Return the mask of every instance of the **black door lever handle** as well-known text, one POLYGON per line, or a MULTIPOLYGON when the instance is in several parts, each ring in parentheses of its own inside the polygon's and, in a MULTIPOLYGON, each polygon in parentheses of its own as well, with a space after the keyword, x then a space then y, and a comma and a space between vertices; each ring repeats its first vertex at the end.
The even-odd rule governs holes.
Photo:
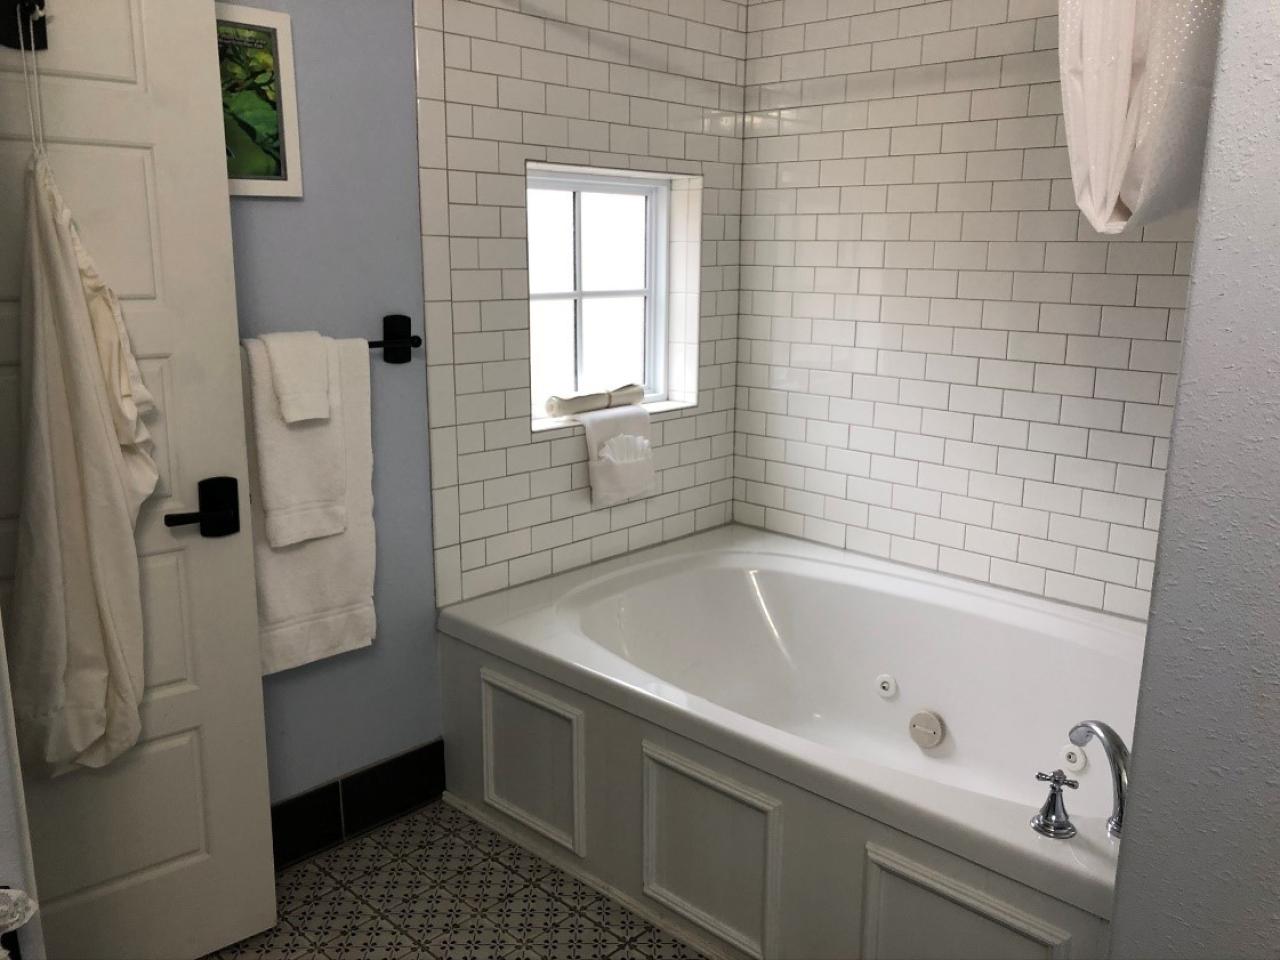
POLYGON ((237 533, 240 529, 238 483, 235 477, 210 477, 198 481, 198 511, 164 515, 164 523, 167 528, 198 523, 201 537, 222 537, 237 533))

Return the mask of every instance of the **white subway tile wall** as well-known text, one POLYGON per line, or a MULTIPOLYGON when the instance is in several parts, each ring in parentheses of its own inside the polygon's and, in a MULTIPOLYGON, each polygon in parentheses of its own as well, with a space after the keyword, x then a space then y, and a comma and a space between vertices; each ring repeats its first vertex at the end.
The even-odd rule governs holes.
POLYGON ((1140 618, 1147 616, 1193 236, 1190 213, 1120 238, 1094 235, 1074 205, 1059 97, 1055 0, 770 0, 749 5, 741 250, 742 280, 734 480, 734 520, 959 576, 1140 618))
POLYGON ((1053 0, 428 0, 417 0, 420 153, 437 591, 445 604, 734 520, 985 582, 1141 618, 1146 617, 1180 352, 1193 220, 1189 213, 1119 238, 1093 235, 1074 206, 1061 119, 1053 0), (658 415, 654 430, 662 493, 645 501, 591 511, 581 429, 530 433, 523 174, 526 159, 699 175, 704 178, 699 404, 694 410, 658 415))
POLYGON ((738 302, 739 213, 747 15, 744 0, 416 0, 421 191, 437 601, 443 605, 728 522, 731 516, 738 302), (582 429, 530 432, 524 164, 531 160, 702 176, 701 309, 697 407, 654 416, 653 435, 660 493, 650 498, 604 510, 591 510, 582 429))

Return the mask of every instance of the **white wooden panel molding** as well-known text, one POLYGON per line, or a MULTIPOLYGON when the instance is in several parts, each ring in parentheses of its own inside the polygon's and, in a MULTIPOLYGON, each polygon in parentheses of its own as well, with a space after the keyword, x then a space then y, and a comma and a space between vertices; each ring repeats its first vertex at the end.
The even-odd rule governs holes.
MULTIPOLYGON (((881 917, 885 875, 892 875, 1002 927, 1045 949, 1045 955, 1053 960, 1064 960, 1071 956, 1071 937, 1069 933, 976 887, 878 844, 868 843, 866 847, 867 879, 864 897, 863 928, 863 956, 869 960, 883 956, 886 945, 881 943, 881 917)), ((928 924, 928 917, 920 916, 919 923, 928 924)))
MULTIPOLYGON (((59 188, 76 219, 92 257, 128 310, 130 300, 157 300, 160 288, 155 159, 150 145, 104 142, 97 138, 56 136, 51 133, 48 138, 49 160, 57 174, 59 188)), ((22 134, 0 138, 0 174, 6 183, 24 184, 31 153, 30 138, 22 134)), ((23 245, 25 187, 12 192, 0 208, 7 214, 0 224, 0 242, 6 250, 22 251, 23 245)), ((21 257, 11 257, 0 275, 0 298, 17 301, 20 293, 21 257)), ((130 321, 131 340, 134 327, 130 321)))
POLYGON ((708 960, 740 960, 737 953, 730 954, 723 943, 708 935, 700 928, 657 908, 654 904, 634 896, 626 890, 603 880, 586 864, 558 845, 549 845, 533 840, 513 826, 508 819, 498 816, 482 805, 446 790, 443 796, 444 802, 477 820, 514 844, 530 850, 587 886, 609 897, 634 914, 658 928, 674 936, 695 949, 708 960))
POLYGON ((486 667, 481 669, 483 772, 485 802, 528 827, 582 857, 586 856, 585 719, 582 711, 547 694, 486 667), (568 747, 571 756, 570 769, 572 804, 571 828, 567 830, 532 812, 511 799, 500 795, 497 786, 497 747, 494 708, 494 691, 500 691, 532 707, 565 720, 569 723, 568 747))
MULTIPOLYGON (((61 79, 135 85, 142 82, 144 45, 138 41, 142 28, 141 0, 47 0, 51 42, 48 50, 40 53, 41 79, 55 84, 61 79)), ((21 60, 17 50, 0 49, 0 71, 21 74, 21 60)))
MULTIPOLYGON (((776 956, 781 896, 782 802, 648 740, 642 742, 643 762, 643 889, 645 894, 717 937, 758 960, 776 956), (658 858, 659 838, 659 781, 663 768, 763 815, 764 827, 760 841, 763 845, 763 874, 760 893, 760 932, 758 936, 741 930, 662 883, 658 858)), ((752 838, 744 837, 743 844, 750 843, 752 838)))
POLYGON ((5 466, 0 471, 0 517, 14 517, 18 512, 20 478, 16 453, 20 447, 21 433, 19 417, 20 400, 19 369, 15 367, 0 367, 0 449, 11 452, 6 458, 5 466))
POLYGON ((29 807, 41 809, 41 815, 31 820, 34 847, 40 858, 42 911, 62 914, 84 898, 144 883, 183 864, 208 855, 207 810, 204 802, 201 731, 190 729, 146 741, 108 767, 48 781, 26 780, 29 807), (135 785, 142 777, 156 789, 139 796, 135 785), (128 818, 117 815, 122 808, 129 811, 128 818))
POLYGON ((139 557, 144 624, 146 697, 153 699, 159 691, 171 684, 194 681, 188 611, 189 607, 185 552, 177 550, 139 557))
POLYGON ((170 361, 168 357, 139 359, 139 367, 145 384, 156 400, 156 408, 144 419, 153 443, 152 454, 158 468, 159 476, 155 492, 146 505, 157 513, 161 512, 155 506, 161 502, 175 496, 175 491, 182 491, 187 485, 180 486, 183 479, 177 468, 178 451, 169 435, 169 419, 165 412, 174 409, 175 399, 170 361))

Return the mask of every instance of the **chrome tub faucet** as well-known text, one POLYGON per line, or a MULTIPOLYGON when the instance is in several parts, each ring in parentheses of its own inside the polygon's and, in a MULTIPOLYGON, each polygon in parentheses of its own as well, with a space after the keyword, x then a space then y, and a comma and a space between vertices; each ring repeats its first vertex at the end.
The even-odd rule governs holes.
POLYGON ((1113 813, 1107 820, 1108 835, 1117 838, 1121 836, 1128 786, 1128 769, 1130 753, 1122 738, 1113 728, 1104 722, 1091 720, 1078 723, 1070 730, 1069 739, 1076 746, 1083 747, 1096 737, 1108 759, 1112 776, 1114 799, 1113 813))

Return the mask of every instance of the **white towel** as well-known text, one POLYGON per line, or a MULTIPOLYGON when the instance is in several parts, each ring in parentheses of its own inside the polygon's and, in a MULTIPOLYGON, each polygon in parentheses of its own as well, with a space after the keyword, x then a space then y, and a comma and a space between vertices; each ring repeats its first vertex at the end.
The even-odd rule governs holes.
POLYGON ((287 424, 317 419, 326 421, 330 415, 328 354, 324 338, 319 333, 313 331, 265 334, 261 338, 269 358, 274 391, 279 403, 282 417, 287 424))
POLYGON ((608 392, 567 397, 550 396, 545 405, 546 412, 549 417, 567 417, 595 410, 641 403, 644 396, 644 387, 634 384, 629 384, 608 392))
POLYGON ((656 492, 656 476, 651 448, 649 413, 637 404, 582 413, 577 416, 586 433, 589 479, 591 484, 593 508, 602 508, 656 492))
MULTIPOLYGON (((346 500, 346 472, 339 466, 346 460, 346 432, 341 418, 333 416, 326 420, 311 420, 290 424, 285 423, 274 390, 273 377, 267 349, 262 341, 249 339, 244 344, 248 357, 253 431, 261 454, 260 467, 259 501, 265 517, 265 535, 272 546, 277 548, 342 532, 347 527, 346 500)), ((341 380, 337 369, 338 355, 333 348, 334 341, 325 338, 327 360, 330 410, 341 405, 341 380)), ((367 385, 363 402, 367 404, 367 385)))
POLYGON ((329 468, 344 476, 346 529, 339 534, 277 548, 266 538, 261 481, 264 458, 270 455, 253 423, 250 465, 254 542, 263 674, 270 674, 371 644, 377 629, 372 598, 375 566, 375 532, 373 519, 371 430, 367 341, 351 339, 328 341, 328 350, 335 359, 331 381, 340 387, 331 398, 331 421, 345 433, 344 458, 329 468))

